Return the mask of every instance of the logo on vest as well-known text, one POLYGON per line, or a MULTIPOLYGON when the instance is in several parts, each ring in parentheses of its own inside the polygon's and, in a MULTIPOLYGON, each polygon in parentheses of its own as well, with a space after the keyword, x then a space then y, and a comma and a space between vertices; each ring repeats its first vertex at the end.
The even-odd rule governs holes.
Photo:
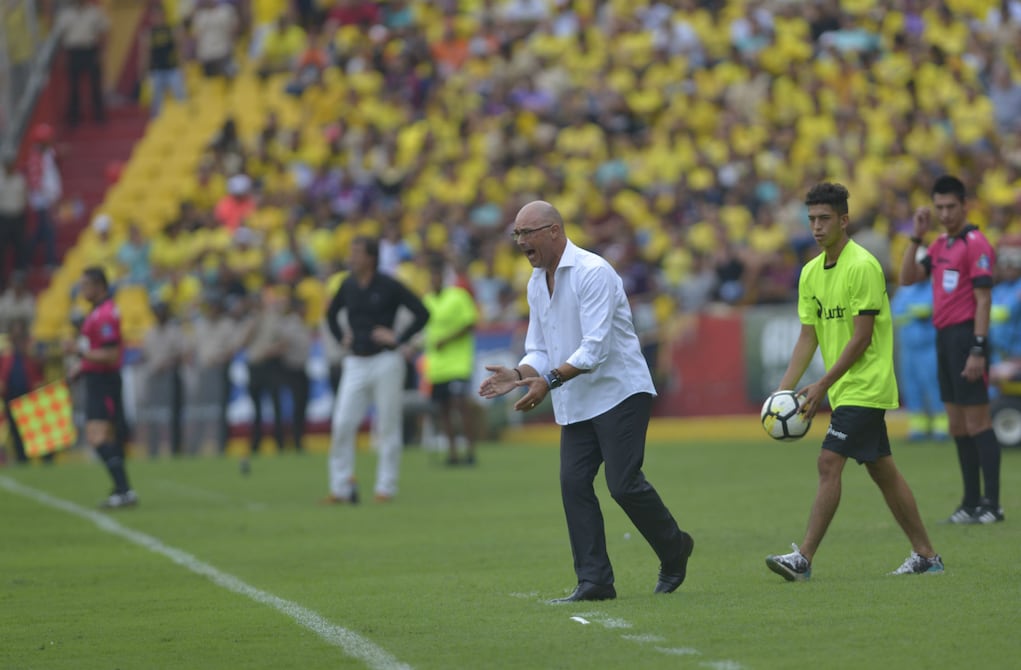
POLYGON ((816 305, 816 314, 817 318, 822 318, 827 320, 838 319, 843 319, 847 310, 847 309, 839 305, 831 308, 825 308, 817 297, 813 296, 812 299, 816 305))
POLYGON ((955 291, 959 283, 959 272, 956 270, 948 269, 943 272, 942 279, 942 287, 945 292, 949 293, 955 291))

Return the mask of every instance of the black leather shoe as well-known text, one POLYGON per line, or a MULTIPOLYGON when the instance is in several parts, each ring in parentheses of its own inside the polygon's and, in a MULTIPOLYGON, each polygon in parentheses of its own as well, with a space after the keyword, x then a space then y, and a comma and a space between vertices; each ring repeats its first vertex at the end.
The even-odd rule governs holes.
POLYGON ((693 538, 687 533, 681 530, 681 551, 678 559, 669 563, 662 563, 654 593, 660 594, 673 593, 685 580, 688 560, 692 553, 694 545, 693 538))
POLYGON ((586 582, 580 582, 572 594, 563 598, 551 600, 551 604, 585 601, 596 601, 616 599, 616 592, 613 584, 603 585, 599 585, 586 582))

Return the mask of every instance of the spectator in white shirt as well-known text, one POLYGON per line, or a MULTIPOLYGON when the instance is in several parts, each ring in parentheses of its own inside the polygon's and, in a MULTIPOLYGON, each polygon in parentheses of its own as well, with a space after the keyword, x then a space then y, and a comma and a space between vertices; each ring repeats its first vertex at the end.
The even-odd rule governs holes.
POLYGON ((61 45, 67 54, 70 90, 68 115, 70 125, 75 126, 80 122, 80 103, 79 90, 83 76, 88 76, 95 121, 105 122, 102 64, 102 48, 105 37, 110 27, 110 21, 102 8, 85 0, 76 0, 61 10, 57 16, 54 32, 60 37, 61 45))
POLYGON ((555 419, 561 427, 561 490, 578 584, 572 595, 552 602, 569 602, 616 598, 612 568, 607 553, 603 519, 592 482, 603 463, 609 492, 653 548, 661 562, 655 593, 670 593, 683 583, 694 540, 680 528, 642 471, 645 439, 655 388, 642 353, 621 279, 605 259, 575 246, 566 237, 560 213, 546 201, 528 203, 517 214, 512 235, 534 269, 526 290, 530 312, 524 357, 516 368, 486 366, 493 374, 482 383, 479 394, 491 399, 520 387, 527 390, 514 406, 517 411, 530 411, 551 393, 555 419))
POLYGON ((191 31, 195 41, 195 56, 200 63, 205 77, 232 77, 235 69, 233 57, 235 41, 240 25, 240 21, 236 11, 230 4, 211 0, 202 0, 193 15, 191 23, 191 31))
POLYGON ((60 43, 67 55, 67 79, 70 86, 70 94, 67 105, 67 121, 72 126, 77 126, 81 120, 81 104, 80 91, 83 78, 88 77, 93 111, 96 122, 106 122, 106 110, 103 99, 103 42, 110 27, 110 20, 103 8, 86 0, 76 0, 59 11, 53 31, 60 36, 60 43))
POLYGON ((27 183, 23 174, 16 169, 14 155, 3 156, 3 165, 0 171, 0 289, 4 286, 7 275, 7 258, 9 250, 12 258, 12 264, 15 269, 20 271, 25 269, 25 257, 22 250, 27 222, 27 183))
POLYGON ((142 345, 145 379, 144 401, 140 409, 140 421, 145 433, 150 458, 158 456, 164 444, 169 444, 171 453, 176 456, 182 455, 183 431, 183 389, 181 370, 184 355, 183 332, 179 324, 171 318, 170 304, 160 301, 151 306, 156 322, 146 333, 142 345))
POLYGON ((27 182, 29 208, 34 218, 34 227, 25 242, 24 255, 24 262, 29 265, 33 262, 36 250, 41 246, 44 252, 44 261, 48 270, 54 270, 57 264, 56 225, 54 213, 62 197, 62 181, 55 145, 55 130, 50 124, 40 123, 33 127, 30 134, 32 145, 26 160, 25 170, 27 182))

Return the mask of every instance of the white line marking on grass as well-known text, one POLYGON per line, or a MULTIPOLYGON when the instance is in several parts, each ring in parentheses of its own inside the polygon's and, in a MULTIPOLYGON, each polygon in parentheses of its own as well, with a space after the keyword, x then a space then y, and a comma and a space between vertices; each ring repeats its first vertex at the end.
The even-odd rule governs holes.
POLYGON ((642 644, 663 642, 667 639, 659 635, 647 634, 626 634, 621 636, 620 638, 642 644))
POLYGON ((531 592, 513 592, 508 595, 511 597, 521 599, 529 599, 536 598, 539 594, 536 590, 531 592))
MULTIPOLYGON (((697 649, 689 647, 672 647, 658 646, 666 641, 665 637, 652 634, 621 634, 621 639, 644 645, 649 644, 653 645, 653 650, 659 653, 672 656, 701 656, 702 652, 697 649)), ((596 623, 608 629, 629 629, 634 627, 631 623, 622 619, 608 616, 599 612, 583 612, 569 619, 582 624, 596 623)), ((715 670, 746 670, 742 664, 731 660, 722 660, 718 661, 702 661, 699 666, 715 670)), ((508 595, 517 598, 530 598, 537 595, 534 591, 529 593, 512 593, 508 595)), ((539 601, 554 606, 562 604, 548 601, 539 601)))
POLYGON ((10 492, 92 522, 102 530, 117 536, 164 557, 230 591, 271 607, 290 618, 303 627, 315 633, 330 644, 339 647, 349 656, 361 661, 374 670, 411 670, 411 666, 401 662, 387 651, 355 632, 330 622, 312 610, 257 588, 232 575, 228 574, 182 550, 166 545, 156 538, 122 525, 108 516, 27 486, 5 476, 0 476, 0 486, 10 492))
POLYGON ((589 612, 578 615, 586 617, 608 629, 628 629, 632 627, 631 623, 619 618, 610 617, 598 612, 589 612))
POLYGON ((681 656, 698 655, 702 654, 697 649, 691 648, 670 648, 660 647, 656 646, 654 650, 668 655, 681 656))

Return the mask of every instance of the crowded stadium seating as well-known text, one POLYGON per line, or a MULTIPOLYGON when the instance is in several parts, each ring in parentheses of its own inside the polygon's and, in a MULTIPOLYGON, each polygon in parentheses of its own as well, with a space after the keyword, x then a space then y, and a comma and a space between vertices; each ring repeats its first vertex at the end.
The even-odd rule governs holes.
MULTIPOLYGON (((113 250, 135 225, 150 242, 150 277, 120 282, 117 294, 129 339, 139 339, 151 321, 150 302, 166 299, 185 317, 233 276, 252 292, 274 284, 298 288, 315 322, 329 281, 340 268, 355 234, 378 234, 392 242, 395 272, 421 287, 420 251, 441 248, 457 258, 483 302, 524 285, 530 270, 505 233, 519 205, 536 197, 550 200, 564 213, 571 237, 607 256, 626 279, 631 294, 652 304, 657 320, 713 303, 737 305, 790 299, 800 265, 815 247, 807 236, 800 198, 812 182, 831 178, 850 187, 854 229, 891 271, 898 261, 913 208, 926 201, 928 185, 939 172, 958 172, 976 193, 970 216, 992 238, 1021 229, 1021 125, 1002 110, 1021 80, 1019 3, 984 0, 948 0, 945 4, 871 0, 678 2, 567 0, 328 2, 287 38, 273 36, 285 0, 252 3, 250 27, 235 46, 237 73, 231 80, 205 78, 195 63, 187 64, 188 100, 167 102, 97 211, 111 218, 110 231, 86 230, 40 299, 34 335, 42 341, 66 336, 75 301, 73 285, 84 266, 102 262, 116 279, 127 273, 113 250), (234 186, 256 208, 226 233, 216 208, 234 186), (290 68, 267 71, 268 55, 281 50, 290 68)), ((170 16, 181 18, 177 2, 169 1, 170 16)))

